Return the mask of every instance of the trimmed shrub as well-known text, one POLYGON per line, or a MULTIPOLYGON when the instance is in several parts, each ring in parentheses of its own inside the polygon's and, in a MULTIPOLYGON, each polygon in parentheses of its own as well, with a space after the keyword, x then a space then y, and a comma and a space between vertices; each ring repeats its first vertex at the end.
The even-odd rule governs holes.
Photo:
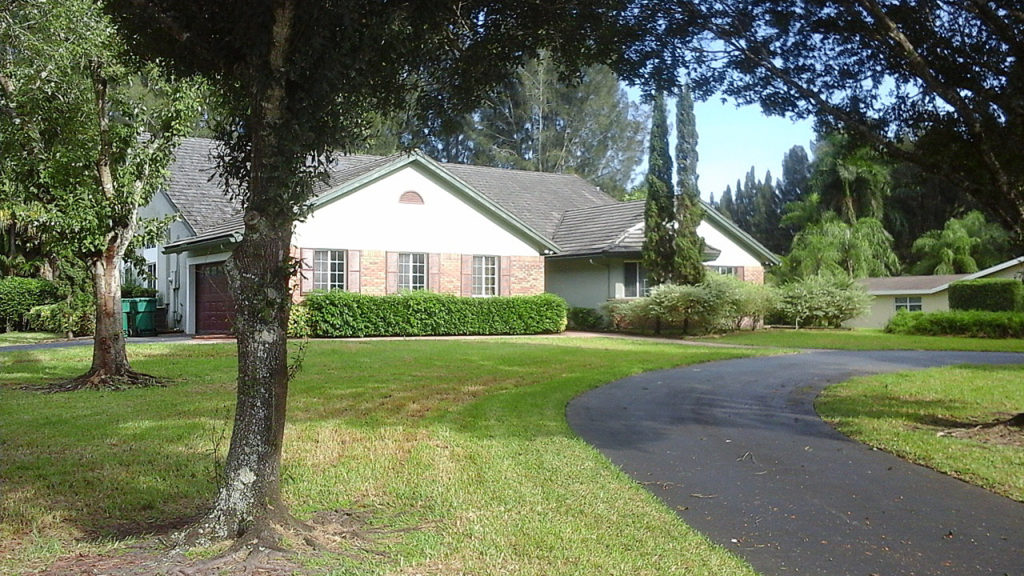
POLYGON ((1024 283, 1015 279, 997 279, 981 279, 955 282, 950 285, 948 297, 950 309, 955 310, 1015 311, 1021 311, 1024 307, 1024 283))
POLYGON ((121 298, 153 298, 157 296, 158 291, 153 288, 149 288, 138 284, 130 283, 122 284, 121 291, 121 298))
POLYGON ((64 334, 70 333, 77 336, 93 334, 95 329, 95 316, 96 312, 93 294, 84 293, 76 293, 70 303, 66 301, 34 307, 27 313, 25 318, 28 329, 32 331, 49 332, 64 334))
POLYGON ((972 310, 953 310, 949 311, 925 313, 900 311, 886 325, 885 332, 908 335, 959 336, 983 338, 1024 338, 1024 313, 1014 312, 999 312, 972 310))
POLYGON ((307 311, 306 323, 311 337, 417 336, 440 335, 496 335, 552 333, 564 331, 567 321, 567 304, 560 297, 550 294, 488 298, 476 298, 421 292, 382 296, 374 296, 338 291, 310 293, 303 304, 307 311))
POLYGON ((306 338, 310 337, 311 333, 309 326, 309 309, 303 304, 296 304, 291 306, 287 331, 287 336, 291 338, 306 338))
POLYGON ((599 331, 605 329, 607 322, 606 318, 597 310, 589 308, 579 307, 569 308, 567 317, 568 323, 568 328, 577 330, 590 331, 599 331))
POLYGON ((850 279, 826 276, 812 276, 782 286, 779 290, 779 298, 776 309, 772 315, 798 327, 824 327, 839 328, 844 321, 857 317, 867 311, 870 299, 864 287, 850 279))
POLYGON ((25 328, 25 314, 33 307, 53 302, 57 299, 56 289, 52 283, 43 279, 16 277, 5 277, 0 280, 0 331, 20 330, 25 328))

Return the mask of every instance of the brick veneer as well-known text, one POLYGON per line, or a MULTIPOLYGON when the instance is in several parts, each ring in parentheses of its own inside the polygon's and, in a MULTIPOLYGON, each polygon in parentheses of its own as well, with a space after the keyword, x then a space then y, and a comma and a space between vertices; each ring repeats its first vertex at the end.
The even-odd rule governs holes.
MULTIPOLYGON (((508 268, 499 272, 503 286, 500 293, 510 295, 531 295, 544 293, 544 257, 539 256, 523 256, 501 257, 501 264, 508 268)), ((471 275, 471 256, 459 254, 432 254, 428 257, 436 263, 438 274, 431 274, 429 289, 434 292, 458 295, 468 295, 470 290, 471 275)), ((387 279, 388 265, 388 255, 386 251, 363 250, 358 252, 359 272, 358 292, 370 295, 383 295, 388 293, 387 279)), ((292 281, 293 289, 293 301, 300 301, 302 297, 299 288, 299 273, 292 281)), ((301 251, 298 247, 292 247, 292 255, 296 258, 300 257, 301 251)), ((349 261, 353 261, 352 250, 349 261)))
POLYGON ((360 292, 364 294, 375 295, 383 295, 387 293, 387 274, 386 251, 379 251, 363 250, 361 253, 361 281, 360 292))
POLYGON ((539 256, 512 256, 511 261, 511 271, 510 278, 512 295, 532 295, 544 293, 545 286, 544 273, 545 269, 544 258, 539 256))
POLYGON ((760 285, 764 285, 764 268, 759 266, 745 266, 743 269, 743 280, 750 283, 760 285))

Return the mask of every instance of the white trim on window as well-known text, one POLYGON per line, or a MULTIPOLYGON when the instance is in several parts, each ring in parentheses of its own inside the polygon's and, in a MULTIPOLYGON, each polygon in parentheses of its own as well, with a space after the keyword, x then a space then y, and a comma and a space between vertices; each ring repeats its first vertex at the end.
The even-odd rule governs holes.
POLYGON ((427 270, 426 265, 427 261, 426 254, 422 253, 400 253, 398 261, 398 292, 426 290, 427 286, 427 270))
POLYGON ((315 250, 313 255, 312 270, 312 289, 317 290, 346 290, 346 252, 342 250, 315 250))
POLYGON ((479 297, 486 297, 497 296, 499 293, 499 258, 496 256, 491 256, 473 255, 472 274, 472 296, 479 297))
POLYGON ((923 310, 922 298, 918 296, 916 297, 911 296, 909 297, 895 297, 894 301, 895 303, 895 309, 897 312, 903 310, 910 312, 918 312, 923 310))

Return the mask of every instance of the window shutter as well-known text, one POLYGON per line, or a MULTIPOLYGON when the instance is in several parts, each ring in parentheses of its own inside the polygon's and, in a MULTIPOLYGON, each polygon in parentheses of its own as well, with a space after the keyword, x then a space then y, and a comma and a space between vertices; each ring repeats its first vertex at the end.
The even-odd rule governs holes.
POLYGON ((347 291, 358 293, 361 291, 360 283, 361 279, 360 268, 360 259, 361 253, 357 250, 351 250, 346 253, 347 277, 347 291))
POLYGON ((474 255, 462 255, 461 272, 461 296, 472 296, 473 268, 474 255))
POLYGON ((306 248, 300 250, 300 262, 299 266, 300 282, 300 293, 305 294, 313 290, 313 271, 314 249, 306 248))
POLYGON ((426 290, 435 292, 439 292, 441 287, 440 278, 441 262, 441 258, 440 254, 431 253, 427 255, 427 275, 426 290))
POLYGON ((740 280, 744 280, 745 282, 745 271, 743 267, 735 267, 734 270, 734 275, 740 280))
POLYGON ((386 255, 386 292, 389 294, 393 294, 398 292, 398 268, 399 254, 395 252, 388 252, 386 255))
POLYGON ((511 257, 507 256, 502 256, 500 260, 499 271, 499 295, 504 296, 511 296, 511 257))

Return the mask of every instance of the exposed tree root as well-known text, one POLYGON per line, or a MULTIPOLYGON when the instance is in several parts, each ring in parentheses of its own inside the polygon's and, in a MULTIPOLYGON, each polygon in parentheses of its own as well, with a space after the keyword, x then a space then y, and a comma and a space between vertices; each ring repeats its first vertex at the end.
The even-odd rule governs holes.
POLYGON ((1024 446, 1024 413, 1019 413, 1008 418, 1004 418, 991 422, 978 424, 974 423, 959 423, 951 428, 947 422, 947 428, 936 432, 937 436, 944 436, 970 439, 987 443, 1005 445, 1024 446))
POLYGON ((215 574, 237 575, 262 574, 290 574, 303 572, 298 558, 326 554, 338 555, 358 559, 384 553, 372 548, 372 542, 381 531, 367 527, 367 514, 348 511, 321 512, 308 522, 303 522, 295 518, 283 508, 272 508, 244 534, 235 540, 222 552, 212 558, 195 562, 185 561, 182 552, 194 546, 206 543, 213 528, 200 523, 174 536, 176 547, 172 554, 180 560, 166 574, 170 576, 203 576, 215 574))
POLYGON ((68 392, 80 390, 123 390, 143 387, 164 386, 165 384, 156 377, 146 374, 128 370, 118 374, 113 374, 100 370, 91 370, 85 374, 65 381, 40 386, 22 387, 25 389, 51 393, 68 392))

